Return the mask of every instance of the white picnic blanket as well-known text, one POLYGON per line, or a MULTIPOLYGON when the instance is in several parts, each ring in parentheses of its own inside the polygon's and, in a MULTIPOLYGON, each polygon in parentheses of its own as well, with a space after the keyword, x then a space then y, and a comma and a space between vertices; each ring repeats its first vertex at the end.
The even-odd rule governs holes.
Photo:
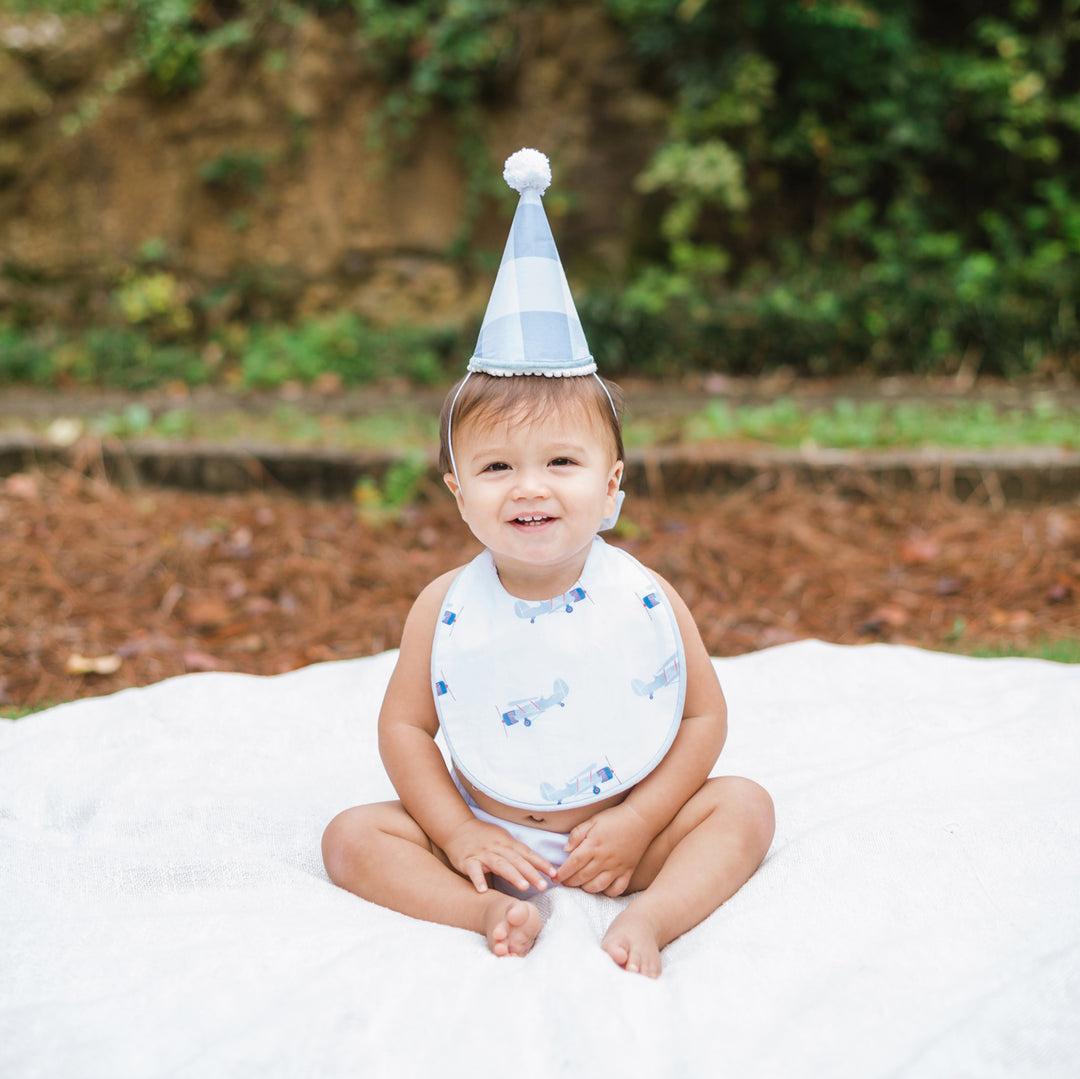
POLYGON ((717 913, 664 951, 665 972, 657 983, 618 970, 598 946, 606 925, 623 903, 562 888, 540 899, 548 924, 528 958, 496 960, 477 935, 419 922, 361 901, 328 883, 318 850, 323 826, 340 808, 393 796, 376 751, 375 716, 395 654, 316 666, 270 679, 232 674, 196 674, 0 724, 0 1074, 6 1078, 476 1076, 492 1070, 517 1077, 589 1075, 840 1077, 1069 1077, 1080 1075, 1080 668, 1028 660, 972 660, 892 646, 844 647, 806 642, 716 662, 731 708, 730 738, 717 771, 751 775, 772 791, 779 811, 775 845, 759 873, 717 913))

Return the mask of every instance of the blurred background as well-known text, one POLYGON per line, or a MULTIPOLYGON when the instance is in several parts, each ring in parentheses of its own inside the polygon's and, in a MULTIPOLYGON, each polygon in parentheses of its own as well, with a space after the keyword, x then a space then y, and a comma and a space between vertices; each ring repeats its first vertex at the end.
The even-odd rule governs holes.
POLYGON ((544 202, 599 370, 628 387, 631 498, 614 539, 673 581, 690 604, 711 654, 726 655, 808 637, 1080 661, 1080 0, 77 0, 0 0, 0 717, 192 671, 243 670, 264 675, 394 647, 414 595, 473 551, 431 464, 439 400, 471 354, 516 202, 500 176, 505 156, 526 145, 550 155, 554 180, 544 202), (788 465, 742 459, 721 491, 678 462, 782 450, 788 465), (866 463, 887 448, 900 456, 896 484, 866 463), (324 496, 333 470, 347 485, 332 502, 324 496), (842 455, 827 476, 815 463, 836 449, 842 455), (238 475, 247 493, 219 493, 238 475))
POLYGON ((0 0, 0 384, 273 387, 287 382, 356 385, 388 376, 433 383, 457 374, 474 341, 515 200, 500 178, 503 158, 524 144, 548 153, 555 177, 545 203, 594 353, 608 375, 674 376, 691 372, 1064 377, 1080 375, 1080 334, 1076 314, 1080 257, 1080 5, 1076 0, 540 0, 415 0, 0 0))

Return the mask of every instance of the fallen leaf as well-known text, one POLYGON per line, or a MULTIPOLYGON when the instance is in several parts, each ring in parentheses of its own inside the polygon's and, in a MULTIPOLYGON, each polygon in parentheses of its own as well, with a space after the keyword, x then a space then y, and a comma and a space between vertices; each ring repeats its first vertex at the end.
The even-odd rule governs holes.
POLYGON ((123 661, 120 655, 113 654, 97 657, 87 657, 73 652, 66 660, 65 667, 68 674, 77 675, 95 674, 100 675, 112 674, 119 670, 123 661))
POLYGON ((341 375, 336 372, 325 371, 316 376, 312 384, 313 391, 322 396, 337 396, 342 391, 343 381, 341 375))
POLYGON ((265 642, 259 634, 255 633, 251 633, 233 640, 229 645, 229 650, 233 652, 252 653, 257 653, 263 651, 266 647, 265 642))
POLYGON ((197 628, 217 628, 229 622, 232 616, 228 605, 219 599, 209 598, 194 601, 187 606, 184 612, 186 622, 190 625, 197 628))
POLYGON ((998 629, 1021 630, 1029 628, 1035 621, 1034 615, 1030 612, 1025 610, 1007 611, 1000 609, 993 609, 990 614, 991 625, 998 629))
POLYGON ((771 647, 791 643, 802 639, 801 635, 785 628, 774 626, 767 626, 760 632, 760 642, 763 647, 771 647))
POLYGON ((910 617, 908 611, 896 604, 885 604, 876 608, 869 617, 858 625, 859 632, 863 634, 878 634, 886 627, 897 628, 905 626, 908 622, 910 617))
POLYGON ((191 650, 183 652, 183 661, 187 672, 211 672, 219 670, 221 666, 220 662, 213 656, 203 652, 191 650))
POLYGON ((167 590, 162 598, 159 607, 160 613, 166 618, 170 617, 178 601, 182 598, 184 591, 183 587, 177 582, 174 582, 167 590))
POLYGON ((1072 596, 1072 588, 1067 584, 1059 582, 1051 586, 1047 594, 1047 601, 1052 604, 1057 604, 1067 602, 1072 596))
POLYGON ((118 647, 116 654, 125 659, 157 654, 170 654, 177 650, 176 642, 171 638, 161 634, 152 634, 140 632, 126 641, 118 647))
POLYGON ((70 447, 80 438, 83 432, 83 423, 76 418, 63 417, 57 419, 50 423, 46 431, 46 437, 52 444, 63 447, 70 447))
POLYGON ((925 534, 914 534, 906 537, 900 545, 900 555, 901 561, 908 565, 919 565, 931 562, 939 556, 941 547, 938 541, 925 534))
POLYGON ((443 538, 439 530, 433 527, 425 527, 420 529, 417 539, 421 546, 428 549, 435 547, 443 538))
POLYGON ((967 578, 961 577, 941 577, 936 581, 934 590, 936 595, 943 597, 958 595, 963 591, 968 582, 967 578))
POLYGON ((40 497, 40 486, 34 477, 25 473, 17 473, 7 478, 4 485, 5 493, 16 498, 35 500, 40 497))

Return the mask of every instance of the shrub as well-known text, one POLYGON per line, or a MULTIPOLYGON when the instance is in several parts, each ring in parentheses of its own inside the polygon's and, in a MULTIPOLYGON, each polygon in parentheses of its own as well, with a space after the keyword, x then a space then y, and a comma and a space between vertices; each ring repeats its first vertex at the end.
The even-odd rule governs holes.
POLYGON ((1080 277, 1080 101, 1073 73, 1078 7, 1021 0, 984 5, 974 19, 968 7, 902 0, 750 0, 736 5, 655 0, 606 0, 659 91, 673 102, 668 138, 638 181, 643 190, 663 199, 657 227, 667 255, 657 261, 647 235, 635 277, 621 296, 590 297, 603 348, 618 353, 626 365, 691 365, 748 370, 784 362, 805 370, 977 368, 1008 374, 1049 365, 1080 367, 1075 298, 1080 277))
POLYGON ((405 377, 421 383, 431 383, 443 378, 443 356, 458 343, 454 332, 405 327, 383 330, 373 328, 355 314, 345 312, 323 319, 307 321, 294 328, 281 326, 255 327, 242 351, 240 365, 241 380, 244 385, 259 388, 275 387, 289 381, 308 383, 325 374, 337 374, 345 384, 357 384, 394 376, 405 377))

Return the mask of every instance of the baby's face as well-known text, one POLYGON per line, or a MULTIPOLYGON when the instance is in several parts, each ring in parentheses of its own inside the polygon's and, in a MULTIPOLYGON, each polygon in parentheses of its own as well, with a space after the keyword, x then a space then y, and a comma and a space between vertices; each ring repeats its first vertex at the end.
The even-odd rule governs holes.
POLYGON ((540 419, 499 419, 494 422, 470 421, 453 431, 457 476, 448 473, 444 478, 473 534, 492 552, 505 584, 507 571, 542 571, 557 576, 576 566, 574 580, 603 519, 613 512, 624 463, 615 459, 611 434, 599 420, 581 408, 565 414, 553 414, 540 419))

